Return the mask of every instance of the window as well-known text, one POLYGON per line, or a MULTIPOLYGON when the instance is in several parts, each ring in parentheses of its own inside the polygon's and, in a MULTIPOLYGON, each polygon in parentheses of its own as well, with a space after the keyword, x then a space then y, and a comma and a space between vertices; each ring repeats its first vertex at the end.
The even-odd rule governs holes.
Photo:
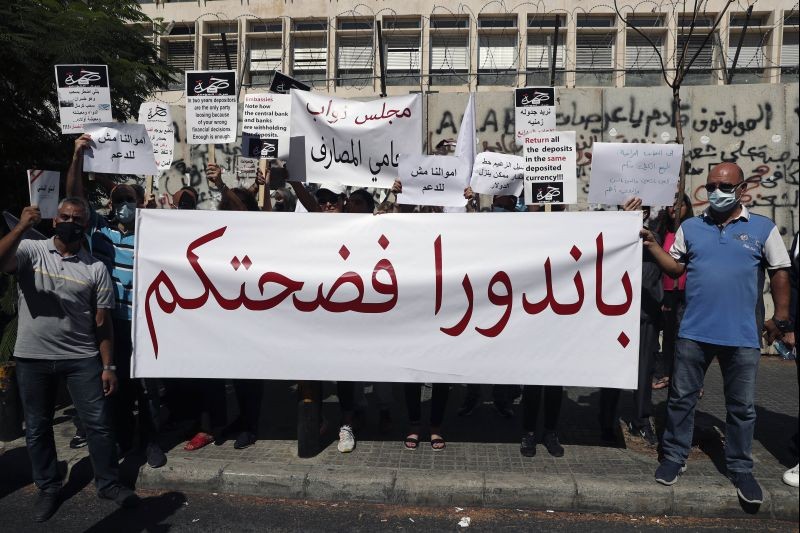
POLYGON ((297 20, 293 22, 293 31, 299 32, 314 31, 320 31, 325 32, 328 28, 328 24, 327 20, 297 20))
POLYGON ((518 55, 516 33, 511 35, 505 34, 495 34, 479 35, 478 46, 478 85, 516 85, 516 70, 518 55))
POLYGON ((556 48, 553 44, 553 33, 534 33, 529 30, 527 48, 526 86, 549 86, 551 81, 550 77, 553 55, 555 51, 555 86, 561 86, 565 84, 564 76, 565 38, 564 32, 559 34, 556 48))
POLYGON ((469 83, 468 73, 470 61, 468 20, 464 18, 433 18, 431 22, 430 45, 430 78, 429 82, 430 86, 457 85, 464 85, 469 83))
POLYGON ((643 36, 635 32, 629 31, 626 36, 625 61, 625 86, 655 86, 663 84, 663 74, 659 54, 664 58, 664 35, 647 35, 652 44, 643 36))
POLYGON ((784 25, 780 59, 781 73, 781 83, 790 83, 800 81, 800 77, 798 73, 800 58, 799 50, 800 32, 797 25, 797 15, 794 15, 794 27, 788 25, 789 17, 784 21, 784 25))
POLYGON ((283 50, 281 38, 252 38, 248 40, 250 48, 249 72, 251 85, 269 85, 273 77, 275 71, 281 69, 282 54, 283 50))
POLYGON ((353 36, 338 36, 337 41, 337 86, 362 86, 370 84, 374 76, 374 68, 373 37, 371 33, 369 35, 353 36))
POLYGON ((421 37, 418 33, 414 35, 385 35, 384 39, 387 85, 420 85, 420 67, 421 60, 420 41, 421 37))
POLYGON ((516 28, 517 24, 517 17, 480 17, 478 23, 478 28, 516 28))
POLYGON ((203 32, 204 48, 204 52, 203 69, 216 70, 237 69, 238 28, 237 23, 233 22, 221 23, 205 23, 203 32), (226 34, 223 42, 222 34, 226 34))
POLYGON ((410 18, 384 17, 382 23, 382 29, 388 30, 395 29, 421 29, 421 23, 419 18, 410 18))
POLYGON ((183 90, 185 82, 184 71, 195 69, 195 27, 193 22, 187 23, 176 23, 164 29, 169 33, 160 37, 160 53, 162 58, 171 66, 179 70, 171 79, 168 86, 168 90, 183 90))
MULTIPOLYGON (((743 38, 732 82, 737 84, 744 83, 762 83, 770 81, 764 77, 764 71, 767 61, 763 47, 768 37, 757 30, 752 33, 748 29, 743 38)), ((726 65, 728 69, 732 68, 738 44, 741 38, 741 33, 731 33, 729 37, 728 50, 726 65)))
POLYGON ((748 21, 746 13, 732 13, 730 19, 730 27, 743 27, 746 20, 748 27, 767 25, 769 15, 765 13, 753 13, 748 21))
POLYGON ((576 40, 576 86, 611 86, 614 82, 614 34, 602 33, 578 33, 576 40))
POLYGON ((361 19, 339 18, 338 21, 338 30, 371 30, 373 27, 373 19, 361 19))
POLYGON ((254 33, 278 32, 282 32, 282 21, 278 20, 276 21, 269 21, 265 22, 261 21, 255 22, 250 22, 248 31, 254 33))
POLYGON ((325 87, 327 75, 327 36, 323 34, 318 36, 296 36, 292 38, 292 75, 294 78, 316 87, 325 87))
POLYGON ((686 85, 708 85, 715 84, 718 79, 718 76, 714 69, 715 38, 712 35, 703 47, 703 43, 706 38, 705 31, 700 34, 694 34, 690 37, 683 35, 678 36, 675 54, 675 59, 676 63, 680 59, 684 46, 687 46, 686 57, 685 62, 687 63, 699 52, 696 59, 687 73, 683 83, 686 85))
POLYGON ((577 26, 579 28, 613 28, 615 24, 614 16, 578 15, 577 26))

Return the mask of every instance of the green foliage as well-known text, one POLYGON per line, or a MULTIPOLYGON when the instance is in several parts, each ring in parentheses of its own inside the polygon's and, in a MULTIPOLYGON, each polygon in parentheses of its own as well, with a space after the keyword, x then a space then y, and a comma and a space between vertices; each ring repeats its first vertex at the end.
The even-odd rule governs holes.
POLYGON ((110 78, 113 117, 121 121, 135 116, 141 103, 155 91, 165 88, 174 70, 161 60, 150 36, 153 24, 134 0, 0 0, 0 114, 5 122, 0 132, 0 154, 4 182, 0 198, 0 207, 17 211, 28 202, 25 169, 34 168, 65 170, 69 162, 74 137, 60 134, 54 71, 55 64, 107 64, 110 78))
POLYGON ((15 277, 9 274, 0 273, 0 363, 8 361, 13 354, 17 333, 17 325, 18 321, 17 308, 17 286, 15 277))

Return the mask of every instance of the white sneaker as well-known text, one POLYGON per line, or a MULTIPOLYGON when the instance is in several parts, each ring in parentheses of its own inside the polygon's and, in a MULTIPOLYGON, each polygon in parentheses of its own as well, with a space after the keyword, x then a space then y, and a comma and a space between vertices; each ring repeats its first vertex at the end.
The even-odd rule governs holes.
POLYGON ((794 487, 798 487, 800 484, 800 476, 799 467, 800 465, 796 465, 796 466, 786 471, 783 475, 783 482, 790 486, 794 487))
POLYGON ((355 437, 351 426, 347 425, 343 425, 340 429, 339 434, 339 441, 337 447, 338 451, 342 453, 348 453, 352 451, 355 447, 356 443, 355 437))

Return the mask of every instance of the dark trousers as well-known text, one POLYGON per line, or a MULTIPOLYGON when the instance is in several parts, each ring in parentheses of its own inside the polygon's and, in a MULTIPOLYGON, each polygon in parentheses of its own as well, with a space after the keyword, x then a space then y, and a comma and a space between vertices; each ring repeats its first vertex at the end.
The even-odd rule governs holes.
POLYGON ((140 444, 156 442, 161 429, 160 418, 160 400, 157 379, 136 379, 130 377, 132 347, 131 342, 131 321, 114 319, 114 360, 117 367, 118 391, 112 398, 114 426, 121 450, 126 451, 134 446, 137 418, 133 413, 138 407, 138 423, 140 434, 140 444))
MULTIPOLYGON (((438 427, 442 425, 443 420, 449 394, 450 385, 445 383, 433 384, 430 414, 430 425, 434 427, 438 427)), ((404 386, 405 397, 409 420, 410 424, 417 425, 421 423, 422 413, 421 391, 422 383, 406 383, 404 386)))
MULTIPOLYGON (((497 405, 506 406, 510 404, 519 394, 519 385, 492 385, 492 399, 497 405)), ((469 400, 478 400, 481 395, 481 384, 467 384, 466 398, 469 400)))
POLYGON ((685 308, 685 290, 677 290, 664 291, 664 307, 668 309, 663 312, 663 338, 661 354, 662 359, 660 371, 664 377, 671 377, 674 363, 675 351, 675 346, 680 325, 685 308))
POLYGON ((342 413, 352 414, 355 409, 355 383, 347 381, 337 381, 337 395, 342 413))
POLYGON ((260 418, 264 387, 264 380, 251 380, 239 379, 232 382, 236 393, 240 414, 240 421, 244 430, 248 431, 254 434, 258 434, 258 427, 260 418))
MULTIPOLYGON (((649 418, 652 413, 652 370, 658 339, 658 329, 655 323, 648 321, 640 321, 640 337, 637 388, 634 392, 634 418, 631 423, 637 428, 649 424, 649 418)), ((617 408, 621 392, 620 389, 603 388, 600 392, 600 420, 603 428, 614 428, 617 408)))
POLYGON ((104 395, 101 377, 102 365, 97 357, 83 359, 45 360, 16 358, 16 367, 19 389, 25 415, 26 433, 26 442, 32 465, 33 479, 38 488, 45 491, 57 491, 62 486, 62 478, 57 467, 57 456, 53 430, 53 422, 58 379, 64 377, 75 408, 85 429, 97 489, 103 491, 118 482, 117 452, 111 423, 110 406, 104 395))
POLYGON ((215 435, 226 425, 226 401, 225 380, 219 379, 169 379, 165 384, 167 388, 167 401, 172 420, 187 420, 193 422, 192 431, 201 431, 215 435))
POLYGON ((539 409, 543 397, 544 423, 544 428, 545 432, 554 432, 557 430, 563 396, 563 386, 556 386, 527 385, 523 387, 523 427, 526 432, 536 432, 539 409))

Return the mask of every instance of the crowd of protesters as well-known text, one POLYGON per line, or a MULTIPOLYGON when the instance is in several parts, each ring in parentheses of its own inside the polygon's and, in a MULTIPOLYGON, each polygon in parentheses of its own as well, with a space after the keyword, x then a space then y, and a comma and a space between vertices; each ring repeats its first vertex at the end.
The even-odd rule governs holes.
MULTIPOLYGON (((74 448, 88 445, 99 496, 129 507, 139 502, 135 493, 119 482, 117 460, 128 453, 143 453, 151 468, 161 468, 168 460, 161 447, 165 405, 171 417, 190 422, 184 450, 191 451, 223 441, 225 433, 235 432, 234 448, 243 449, 256 443, 264 383, 258 380, 138 379, 130 378, 132 285, 135 250, 135 210, 155 205, 141 187, 107 182, 110 212, 104 217, 89 205, 83 183, 82 153, 92 141, 87 134, 78 138, 66 181, 66 197, 60 202, 50 240, 27 240, 23 235, 42 220, 36 205, 24 208, 17 226, 0 240, 0 268, 19 277, 19 332, 15 353, 26 425, 26 438, 39 497, 34 508, 34 520, 45 521, 57 510, 61 483, 52 428, 57 380, 64 377, 76 410, 74 448), (240 416, 231 424, 227 419, 227 387, 232 387, 240 416)), ((751 213, 740 201, 745 180, 741 169, 731 162, 713 166, 707 177, 708 208, 695 216, 688 196, 684 196, 678 217, 671 207, 654 214, 635 197, 618 208, 643 213, 643 243, 638 384, 628 431, 651 447, 660 444, 653 426, 652 389, 669 388, 665 429, 660 442, 663 457, 654 477, 661 484, 672 485, 686 468, 698 399, 702 396, 704 375, 714 357, 721 363, 727 412, 725 457, 729 476, 743 501, 760 504, 763 492, 753 475, 752 444, 755 422, 755 376, 761 352, 760 338, 793 347, 797 333, 796 306, 798 262, 797 236, 789 255, 773 221, 751 213), (756 315, 761 296, 759 274, 766 267, 776 313, 768 321, 756 315)), ((312 193, 303 183, 293 182, 258 201, 258 187, 269 187, 271 169, 249 188, 228 188, 219 165, 209 164, 205 170, 209 184, 221 194, 217 209, 243 211, 304 211, 328 213, 449 212, 441 209, 396 204, 403 185, 398 179, 379 205, 366 189, 349 192, 340 184, 322 183, 312 193)), ((502 418, 514 418, 513 405, 518 401, 522 409, 520 454, 532 458, 540 442, 554 458, 565 455, 557 434, 564 387, 499 384, 492 386, 492 404, 502 418), (542 431, 538 422, 540 407, 543 412, 542 431)), ((358 411, 363 409, 365 383, 337 382, 336 390, 341 412, 337 449, 345 454, 356 449, 358 411)), ((426 433, 433 451, 446 450, 443 426, 451 384, 433 384, 426 433)), ((408 383, 403 388, 409 423, 401 445, 410 451, 419 448, 423 434, 421 383, 408 383)), ((603 442, 614 443, 621 390, 602 389, 598 416, 603 442)), ((391 427, 392 388, 377 382, 372 386, 380 400, 380 425, 384 432, 391 427)), ((541 206, 525 206, 520 197, 493 196, 491 212, 541 211, 541 206)), ((197 209, 199 194, 188 185, 175 193, 169 203, 175 209, 197 209)), ((469 385, 457 416, 469 417, 480 403, 480 386, 469 385)), ((466 188, 467 211, 478 211, 478 195, 466 188)), ((798 486, 797 465, 783 476, 787 484, 798 486)))

